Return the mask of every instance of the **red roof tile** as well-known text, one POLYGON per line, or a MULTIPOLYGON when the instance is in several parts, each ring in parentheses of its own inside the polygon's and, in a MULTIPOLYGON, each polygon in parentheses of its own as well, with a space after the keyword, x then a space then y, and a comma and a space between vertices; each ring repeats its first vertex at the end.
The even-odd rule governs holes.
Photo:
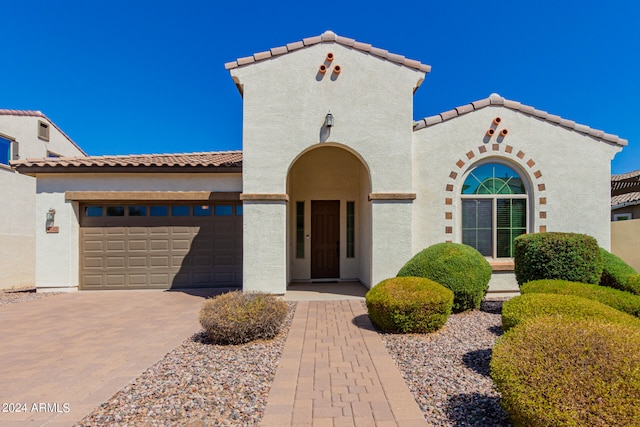
POLYGON ((611 197, 611 204, 612 208, 618 208, 631 205, 635 205, 640 204, 640 192, 631 192, 611 197))
POLYGON ((601 130, 593 129, 585 125, 577 124, 573 121, 565 119, 559 116, 549 114, 546 112, 527 105, 524 105, 519 102, 506 99, 497 94, 492 94, 487 98, 476 101, 439 114, 434 116, 424 118, 414 123, 414 131, 422 129, 454 118, 467 113, 473 111, 492 105, 502 105, 506 108, 539 118, 539 119, 551 122, 563 127, 595 138, 622 146, 626 146, 628 141, 615 135, 609 134, 601 130))
POLYGON ((20 110, 0 109, 0 115, 26 116, 37 117, 42 118, 46 120, 53 126, 82 153, 86 155, 86 152, 70 138, 67 134, 45 115, 41 111, 25 110, 20 110))
POLYGON ((431 66, 415 60, 408 59, 403 56, 391 53, 386 50, 373 47, 369 44, 358 42, 352 39, 339 36, 331 31, 325 31, 322 35, 318 36, 305 38, 301 41, 290 43, 285 46, 272 48, 268 51, 256 53, 251 56, 240 58, 225 64, 225 68, 229 70, 253 63, 265 60, 289 52, 320 43, 335 43, 355 49, 401 65, 427 73, 431 71, 431 66))
POLYGON ((143 172, 150 168, 160 168, 181 171, 185 169, 197 169, 205 171, 213 169, 217 171, 223 171, 231 169, 236 170, 242 168, 242 151, 237 151, 217 152, 182 153, 174 154, 150 154, 115 156, 67 157, 55 158, 31 158, 11 162, 11 166, 22 173, 65 172, 73 172, 94 171, 99 168, 104 171, 110 171, 114 168, 126 171, 143 172))

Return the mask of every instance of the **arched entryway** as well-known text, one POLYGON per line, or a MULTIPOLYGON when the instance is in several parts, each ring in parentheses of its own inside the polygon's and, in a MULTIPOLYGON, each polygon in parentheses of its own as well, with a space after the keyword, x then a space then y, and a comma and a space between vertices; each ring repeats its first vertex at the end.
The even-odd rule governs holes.
POLYGON ((358 155, 342 145, 334 144, 323 144, 311 148, 300 154, 292 163, 287 176, 287 192, 289 199, 287 214, 287 236, 288 282, 335 280, 358 280, 370 287, 371 269, 371 208, 368 196, 371 190, 370 175, 365 163, 358 155))

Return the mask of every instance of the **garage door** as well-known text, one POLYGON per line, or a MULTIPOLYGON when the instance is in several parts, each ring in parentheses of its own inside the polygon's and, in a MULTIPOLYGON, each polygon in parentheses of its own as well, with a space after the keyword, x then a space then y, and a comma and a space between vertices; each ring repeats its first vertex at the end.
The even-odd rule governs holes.
POLYGON ((108 205, 81 205, 80 258, 80 289, 160 289, 214 287, 234 287, 242 285, 242 205, 237 203, 220 203, 204 205, 168 204, 157 205, 149 204, 131 205, 112 203, 108 205))

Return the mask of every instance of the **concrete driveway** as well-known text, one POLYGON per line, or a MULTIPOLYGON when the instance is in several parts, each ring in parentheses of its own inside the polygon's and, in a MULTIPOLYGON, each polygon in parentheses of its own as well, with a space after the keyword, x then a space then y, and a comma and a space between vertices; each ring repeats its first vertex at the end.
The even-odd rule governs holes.
POLYGON ((147 291, 88 291, 60 295, 0 307, 0 426, 68 426, 79 420, 200 329, 198 318, 199 309, 208 293, 190 294, 182 292, 147 291))

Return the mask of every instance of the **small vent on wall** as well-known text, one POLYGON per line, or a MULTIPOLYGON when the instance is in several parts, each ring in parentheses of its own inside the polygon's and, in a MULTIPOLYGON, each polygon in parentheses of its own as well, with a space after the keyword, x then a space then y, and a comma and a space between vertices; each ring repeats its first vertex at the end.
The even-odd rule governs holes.
POLYGON ((38 138, 42 139, 46 141, 49 141, 50 134, 49 131, 49 125, 46 123, 42 121, 38 121, 38 138))

